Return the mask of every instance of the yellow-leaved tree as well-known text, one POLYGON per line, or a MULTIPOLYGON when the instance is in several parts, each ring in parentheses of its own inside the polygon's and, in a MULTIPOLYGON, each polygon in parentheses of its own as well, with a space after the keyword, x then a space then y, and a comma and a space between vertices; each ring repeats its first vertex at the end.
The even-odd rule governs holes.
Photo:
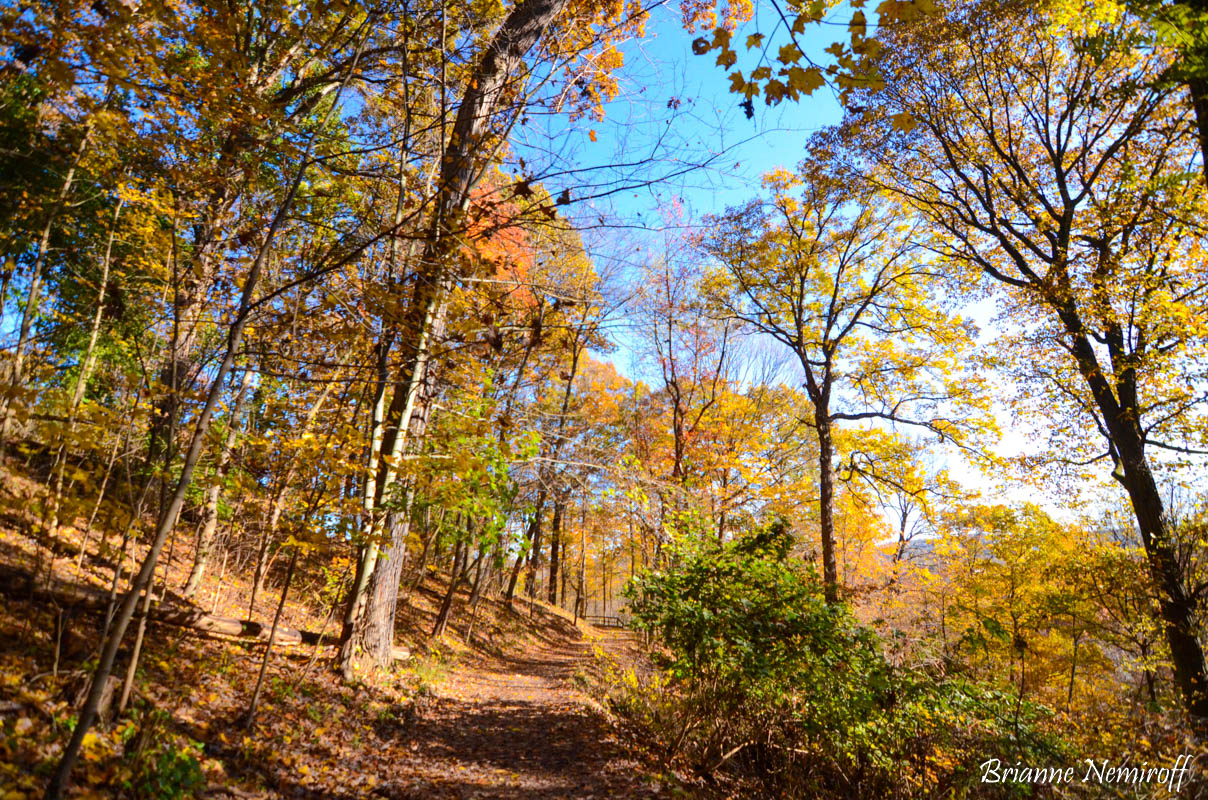
POLYGON ((1019 378, 1027 410, 1044 419, 1055 436, 1051 453, 1074 467, 1106 462, 1131 503, 1160 603, 1175 679, 1193 716, 1208 716, 1205 658, 1197 633, 1195 598, 1188 591, 1159 486, 1155 451, 1172 456, 1165 463, 1208 455, 1205 383, 1208 379, 1208 284, 1204 280, 1204 190, 1198 174, 1194 116, 1179 86, 1156 81, 1176 55, 1160 47, 1142 47, 1148 35, 1143 22, 1122 14, 1114 26, 1089 36, 1031 5, 987 10, 983 4, 965 3, 948 8, 942 21, 889 30, 879 67, 886 84, 848 124, 866 138, 864 154, 883 188, 896 194, 928 220, 936 250, 955 272, 966 270, 995 289, 1005 322, 1000 352, 1019 378))
POLYGON ((942 441, 964 444, 991 429, 977 379, 964 374, 961 356, 969 351, 974 331, 970 322, 943 311, 940 271, 911 240, 917 228, 876 191, 853 184, 834 165, 822 141, 796 174, 782 169, 764 177, 771 196, 731 210, 713 221, 702 247, 718 262, 709 291, 721 312, 788 348, 798 363, 813 410, 811 422, 818 440, 819 518, 824 580, 829 601, 837 601, 839 580, 835 554, 835 425, 874 422, 923 428, 942 441))

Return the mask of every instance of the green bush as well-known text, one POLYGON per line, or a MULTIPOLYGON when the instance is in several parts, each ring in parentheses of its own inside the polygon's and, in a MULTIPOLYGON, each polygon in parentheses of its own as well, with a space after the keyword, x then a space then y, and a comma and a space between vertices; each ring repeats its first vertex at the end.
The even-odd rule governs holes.
POLYGON ((622 681, 610 698, 612 709, 661 743, 667 755, 683 757, 709 781, 725 775, 767 793, 821 798, 1011 796, 1030 787, 980 785, 977 765, 989 758, 1050 764, 1058 752, 1037 726, 1041 710, 969 682, 944 680, 920 670, 895 668, 884 657, 876 635, 858 623, 844 604, 828 605, 813 569, 788 556, 793 542, 784 524, 780 522, 723 546, 712 543, 681 546, 670 555, 671 568, 637 576, 626 590, 637 630, 649 633, 662 648, 657 660, 665 673, 661 680, 622 681))
POLYGON ((126 744, 125 758, 128 763, 126 786, 135 800, 178 800, 193 796, 207 783, 200 762, 202 746, 189 738, 172 732, 171 717, 163 711, 149 710, 125 728, 121 735, 126 744))

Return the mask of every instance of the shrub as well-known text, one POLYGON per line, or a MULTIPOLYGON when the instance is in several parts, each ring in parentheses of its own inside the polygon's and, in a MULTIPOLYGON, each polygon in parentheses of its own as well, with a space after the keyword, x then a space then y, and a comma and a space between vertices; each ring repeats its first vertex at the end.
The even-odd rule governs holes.
POLYGON ((827 798, 960 796, 972 792, 978 797, 1011 796, 1028 786, 981 786, 977 765, 989 758, 1050 764, 1058 752, 1037 726, 1042 710, 1001 693, 966 682, 943 680, 922 670, 894 668, 884 657, 876 634, 858 623, 844 604, 827 605, 814 570, 788 556, 793 540, 782 522, 732 542, 685 545, 672 552, 669 569, 639 575, 627 589, 636 629, 650 634, 663 650, 655 655, 666 679, 622 682, 610 696, 612 709, 661 743, 667 755, 683 757, 707 780, 723 775, 757 787, 764 793, 827 798))
POLYGON ((124 729, 122 736, 127 742, 126 750, 127 774, 125 785, 136 800, 177 800, 192 796, 207 783, 198 758, 202 755, 202 747, 199 743, 171 731, 171 717, 163 711, 151 710, 141 715, 141 721, 132 723, 124 729))

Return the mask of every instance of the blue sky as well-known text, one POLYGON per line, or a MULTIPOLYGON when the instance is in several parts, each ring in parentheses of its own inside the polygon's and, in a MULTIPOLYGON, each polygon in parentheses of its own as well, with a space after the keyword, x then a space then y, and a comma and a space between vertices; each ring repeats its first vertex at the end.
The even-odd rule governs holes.
MULTIPOLYGON (((841 109, 828 87, 799 102, 785 102, 773 108, 756 99, 753 119, 748 119, 739 104, 742 97, 729 92, 728 70, 715 65, 716 54, 693 55, 692 38, 709 32, 688 33, 683 27, 677 2, 653 9, 644 37, 624 43, 617 98, 605 105, 603 120, 570 119, 563 113, 534 114, 514 131, 515 154, 525 159, 525 171, 536 175, 553 195, 569 188, 573 202, 562 210, 584 233, 584 242, 601 270, 611 261, 625 273, 657 255, 668 242, 687 232, 706 215, 749 200, 759 193, 761 176, 772 168, 794 166, 804 153, 804 145, 811 132, 841 120, 841 109)), ((825 46, 846 34, 846 14, 837 10, 829 18, 838 24, 814 26, 800 39, 815 62, 826 63, 825 46)), ((619 349, 608 357, 628 377, 646 377, 622 318, 610 332, 619 349)), ((772 34, 767 8, 739 29, 736 40, 756 31, 772 34)), ((749 72, 759 54, 740 47, 738 67, 749 72)))
MULTIPOLYGON (((624 43, 625 65, 619 72, 620 90, 617 98, 605 106, 605 119, 569 121, 561 114, 544 118, 544 124, 522 132, 537 157, 555 141, 560 165, 599 171, 552 178, 545 183, 557 191, 568 185, 573 195, 592 194, 605 179, 645 178, 652 173, 672 176, 658 184, 576 204, 571 212, 583 216, 603 213, 623 223, 657 228, 667 203, 678 198, 689 216, 715 212, 750 198, 758 189, 760 175, 774 167, 795 165, 810 132, 840 120, 840 108, 827 88, 798 103, 786 102, 772 108, 757 100, 754 119, 747 119, 739 106, 740 97, 728 92, 727 70, 715 65, 715 54, 695 55, 691 52, 692 35, 682 28, 678 7, 666 4, 653 10, 644 38, 624 43), (610 167, 643 162, 639 168, 610 167), (691 170, 691 166, 708 163, 705 168, 691 170)), ((843 26, 814 26, 803 39, 814 60, 825 61, 823 47, 847 32, 843 26)), ((740 28, 740 34, 763 30, 757 17, 740 28)), ((739 47, 740 69, 757 57, 739 47)))

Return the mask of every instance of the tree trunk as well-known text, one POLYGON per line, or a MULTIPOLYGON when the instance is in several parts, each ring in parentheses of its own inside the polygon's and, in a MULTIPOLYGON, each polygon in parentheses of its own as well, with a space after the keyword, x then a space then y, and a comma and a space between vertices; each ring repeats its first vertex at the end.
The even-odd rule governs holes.
POLYGON ((537 502, 533 517, 525 533, 524 551, 518 553, 510 575, 505 595, 505 600, 509 607, 512 605, 519 575, 528 554, 526 550, 531 547, 532 542, 539 538, 542 521, 543 510, 546 494, 544 488, 538 490, 537 502))
POLYGON ((273 646, 277 637, 283 610, 291 583, 294 575, 299 553, 299 548, 294 546, 278 605, 275 612, 268 640, 252 698, 242 726, 248 729, 252 727, 268 666, 270 662, 273 646))
MULTIPOLYGON (((384 487, 380 485, 380 472, 388 383, 387 374, 390 348, 393 341, 393 331, 386 331, 376 346, 377 362, 377 375, 370 415, 369 447, 367 457, 367 469, 362 501, 361 541, 354 580, 347 599, 341 635, 344 640, 351 635, 355 621, 363 611, 365 591, 378 558, 380 547, 379 537, 380 531, 376 521, 380 513, 379 508, 384 487)), ((395 256, 396 241, 393 237, 390 255, 395 256)), ((399 191, 401 196, 402 188, 400 183, 399 191)))
POLYGON ((1201 152, 1202 167, 1204 172, 1206 182, 1208 182, 1208 78, 1202 77, 1194 77, 1188 81, 1188 86, 1191 96, 1196 119, 1197 131, 1201 152))
MULTIPOLYGON (((569 0, 526 0, 514 8, 491 38, 480 61, 470 74, 441 163, 433 220, 419 262, 421 268, 407 312, 405 330, 412 340, 411 349, 387 416, 387 440, 394 431, 391 452, 403 452, 412 414, 425 417, 430 394, 425 391, 432 343, 441 338, 449 284, 449 268, 461 241, 458 233, 472 194, 491 155, 487 140, 500 114, 506 110, 515 90, 514 81, 525 70, 525 56, 554 21, 569 0)), ((384 637, 393 637, 393 616, 399 573, 392 568, 384 581, 370 577, 370 586, 377 586, 359 619, 354 611, 360 598, 350 596, 351 622, 341 654, 341 672, 351 675, 351 657, 363 643, 366 650, 389 658, 390 646, 383 647, 384 637), (376 615, 389 611, 389 625, 380 619, 372 623, 374 634, 369 633, 371 608, 376 615)))
POLYGON ((148 585, 143 597, 142 607, 139 613, 139 619, 135 638, 127 666, 127 670, 123 682, 117 709, 119 715, 124 712, 132 692, 143 643, 145 638, 147 623, 154 597, 154 588, 152 579, 152 585, 148 585))
POLYGON ((200 367, 194 360, 194 349, 201 329, 202 305, 209 294, 217 273, 218 249, 224 240, 230 211, 238 198, 239 190, 236 185, 242 170, 239 160, 243 155, 233 136, 228 135, 221 146, 217 174, 222 176, 215 182, 193 231, 190 262, 180 271, 173 259, 173 315, 177 323, 162 364, 159 368, 159 384, 170 388, 154 400, 148 432, 148 445, 145 465, 148 476, 167 446, 170 430, 176 425, 181 390, 193 384, 200 367))
MULTIPOLYGON (((38 243, 38 247, 31 270, 28 294, 19 329, 17 342, 14 349, 10 377, 10 382, 14 389, 21 389, 24 378, 24 360, 33 322, 37 315, 46 256, 49 251, 50 238, 59 215, 64 207, 73 185, 75 174, 89 144, 93 125, 93 118, 89 118, 79 145, 68 168, 54 204, 47 215, 38 243)), ((9 438, 11 418, 11 396, 6 394, 3 406, 3 414, 0 420, 0 459, 9 438)))
POLYGON ((580 540, 580 557, 578 583, 576 590, 576 598, 575 621, 586 614, 586 561, 587 527, 587 511, 586 498, 584 498, 581 507, 580 540))
POLYGON ((406 543, 410 528, 410 511, 411 489, 405 492, 404 508, 388 512, 386 521, 391 534, 390 540, 382 556, 382 562, 374 568, 366 586, 364 608, 349 635, 342 638, 339 660, 340 671, 345 681, 351 681, 361 667, 360 658, 364 657, 371 668, 387 668, 392 664, 395 614, 402 571, 405 563, 406 543))
POLYGON ((231 408, 227 434, 217 458, 213 483, 207 489, 202 524, 198 537, 194 563, 183 590, 183 597, 190 598, 196 592, 212 554, 219 520, 218 514, 223 482, 229 471, 231 455, 241 430, 240 419, 251 381, 252 372, 250 368, 245 370, 231 408))
POLYGON ((526 572, 526 594, 532 600, 536 595, 543 537, 543 527, 539 519, 531 541, 531 546, 528 556, 528 564, 526 572))
POLYGON ((431 525, 431 508, 427 507, 424 512, 424 530, 422 547, 419 559, 411 572, 413 576, 408 589, 412 592, 424 579, 427 565, 433 544, 443 520, 444 512, 441 513, 441 519, 435 529, 431 525))
POLYGON ((440 608, 430 638, 438 638, 442 637, 447 626, 456 592, 461 579, 461 574, 468 551, 468 546, 460 541, 455 544, 454 558, 448 587, 440 608))
MULTIPOLYGON (((392 569, 383 582, 373 582, 380 549, 381 529, 377 527, 379 519, 385 521, 381 513, 383 503, 388 500, 397 476, 397 467, 409 440, 422 439, 426 431, 429 400, 433 393, 434 374, 430 368, 431 342, 443 336, 446 310, 444 287, 422 288, 426 281, 420 280, 412 308, 421 308, 420 319, 411 327, 416 333, 415 352, 401 379, 397 381, 382 431, 382 448, 390 457, 381 457, 374 483, 374 497, 368 520, 370 526, 368 539, 360 554, 356 578, 347 600, 341 647, 341 671, 348 680, 353 673, 352 658, 359 648, 367 645, 369 651, 384 654, 385 664, 389 663, 390 644, 379 640, 388 634, 380 621, 368 621, 365 617, 374 592, 382 593, 378 600, 394 609, 401 573, 392 569), (366 637, 371 627, 379 639, 371 643, 366 637)), ((407 487, 405 494, 409 505, 412 489, 407 487)), ((393 636, 391 623, 389 637, 393 636)))
MULTIPOLYGON (((123 441, 123 434, 115 432, 113 442, 99 488, 81 538, 80 550, 75 569, 75 575, 78 576, 87 553, 88 545, 94 523, 104 501, 113 472, 118 453, 123 441)), ((98 546, 98 556, 103 559, 108 527, 102 531, 98 546)), ((129 441, 130 427, 127 425, 126 440, 129 441)))
POLYGON ((547 598, 550 604, 556 606, 558 602, 558 582, 560 562, 560 544, 564 510, 564 502, 560 497, 555 503, 553 518, 551 523, 549 576, 547 598))
MULTIPOLYGON (((1145 435, 1140 425, 1142 411, 1132 368, 1119 370, 1114 385, 1107 378, 1117 370, 1102 370, 1094 348, 1086 335, 1077 309, 1067 296, 1051 295, 1045 298, 1056 312, 1070 337, 1070 350, 1100 412, 1117 466, 1113 475, 1129 495, 1157 593, 1175 680, 1189 713, 1201 721, 1208 720, 1208 680, 1204 652, 1198 637, 1196 599, 1188 593, 1175 545, 1158 488, 1145 453, 1145 435)), ((1113 364, 1126 364, 1128 359, 1119 352, 1119 343, 1108 341, 1113 364)))
POLYGON ((524 554, 522 553, 517 555, 509 576, 509 580, 504 594, 504 598, 509 608, 513 605, 514 594, 518 581, 518 577, 523 566, 525 558, 524 554))
MULTIPOLYGON (((102 322, 114 241, 118 222, 124 203, 123 197, 116 204, 107 239, 95 303, 95 308, 89 334, 89 338, 76 380, 67 414, 67 438, 71 438, 75 430, 78 412, 83 400, 96 360, 96 347, 102 322)), ((57 536, 60 522, 59 518, 68 451, 66 441, 58 447, 55 463, 49 524, 47 528, 49 537, 53 541, 57 536)), ((87 542, 87 534, 81 542, 81 555, 87 542)), ((53 578, 53 557, 50 572, 53 578)))
MULTIPOLYGON (((248 615, 254 616, 255 602, 263 588, 263 584, 267 575, 272 553, 271 548, 276 536, 276 531, 293 487, 292 482, 298 466, 297 455, 293 455, 281 480, 271 506, 266 528, 262 534, 260 545, 258 549, 248 615)), ((319 413, 336 383, 332 382, 326 385, 307 413, 298 435, 303 436, 310 432, 319 413)))
POLYGON ((819 526, 822 554, 824 591, 827 602, 832 604, 838 601, 838 583, 835 548, 834 525, 834 483, 832 426, 827 405, 824 401, 815 403, 815 423, 819 447, 819 526))
POLYGON ((1187 592, 1172 535, 1164 511, 1160 493, 1143 452, 1138 446, 1120 448, 1124 474, 1121 481, 1129 495, 1148 558, 1151 574, 1158 589, 1159 610, 1163 620, 1175 680, 1189 714, 1202 720, 1208 720, 1208 689, 1204 652, 1197 633, 1196 602, 1187 592))
POLYGON ((485 550, 481 548, 474 566, 475 574, 469 602, 469 609, 470 619, 467 625, 465 636, 466 643, 472 645, 472 636, 477 618, 478 609, 491 568, 491 559, 489 559, 485 550))
POLYGON ((248 604, 248 615, 254 615, 256 603, 263 589, 268 572, 272 542, 283 504, 284 494, 282 494, 274 504, 274 508, 270 512, 270 516, 267 527, 262 531, 253 572, 253 581, 248 604))
MULTIPOLYGON (((388 511, 385 521, 392 532, 385 565, 366 564, 357 568, 368 577, 361 592, 353 591, 349 596, 340 652, 340 670, 345 680, 352 680, 356 672, 357 654, 364 652, 372 667, 387 668, 392 661, 395 614, 411 519, 411 504, 414 494, 414 487, 408 486, 403 490, 402 509, 388 511)), ((384 434, 383 448, 388 448, 392 458, 382 460, 377 485, 381 494, 375 501, 376 513, 380 513, 380 503, 388 497, 387 491, 394 481, 406 441, 420 442, 426 434, 430 410, 429 401, 434 392, 435 371, 429 368, 428 341, 443 336, 446 306, 430 298, 420 330, 419 351, 408 376, 396 389, 388 416, 389 422, 384 434)))

